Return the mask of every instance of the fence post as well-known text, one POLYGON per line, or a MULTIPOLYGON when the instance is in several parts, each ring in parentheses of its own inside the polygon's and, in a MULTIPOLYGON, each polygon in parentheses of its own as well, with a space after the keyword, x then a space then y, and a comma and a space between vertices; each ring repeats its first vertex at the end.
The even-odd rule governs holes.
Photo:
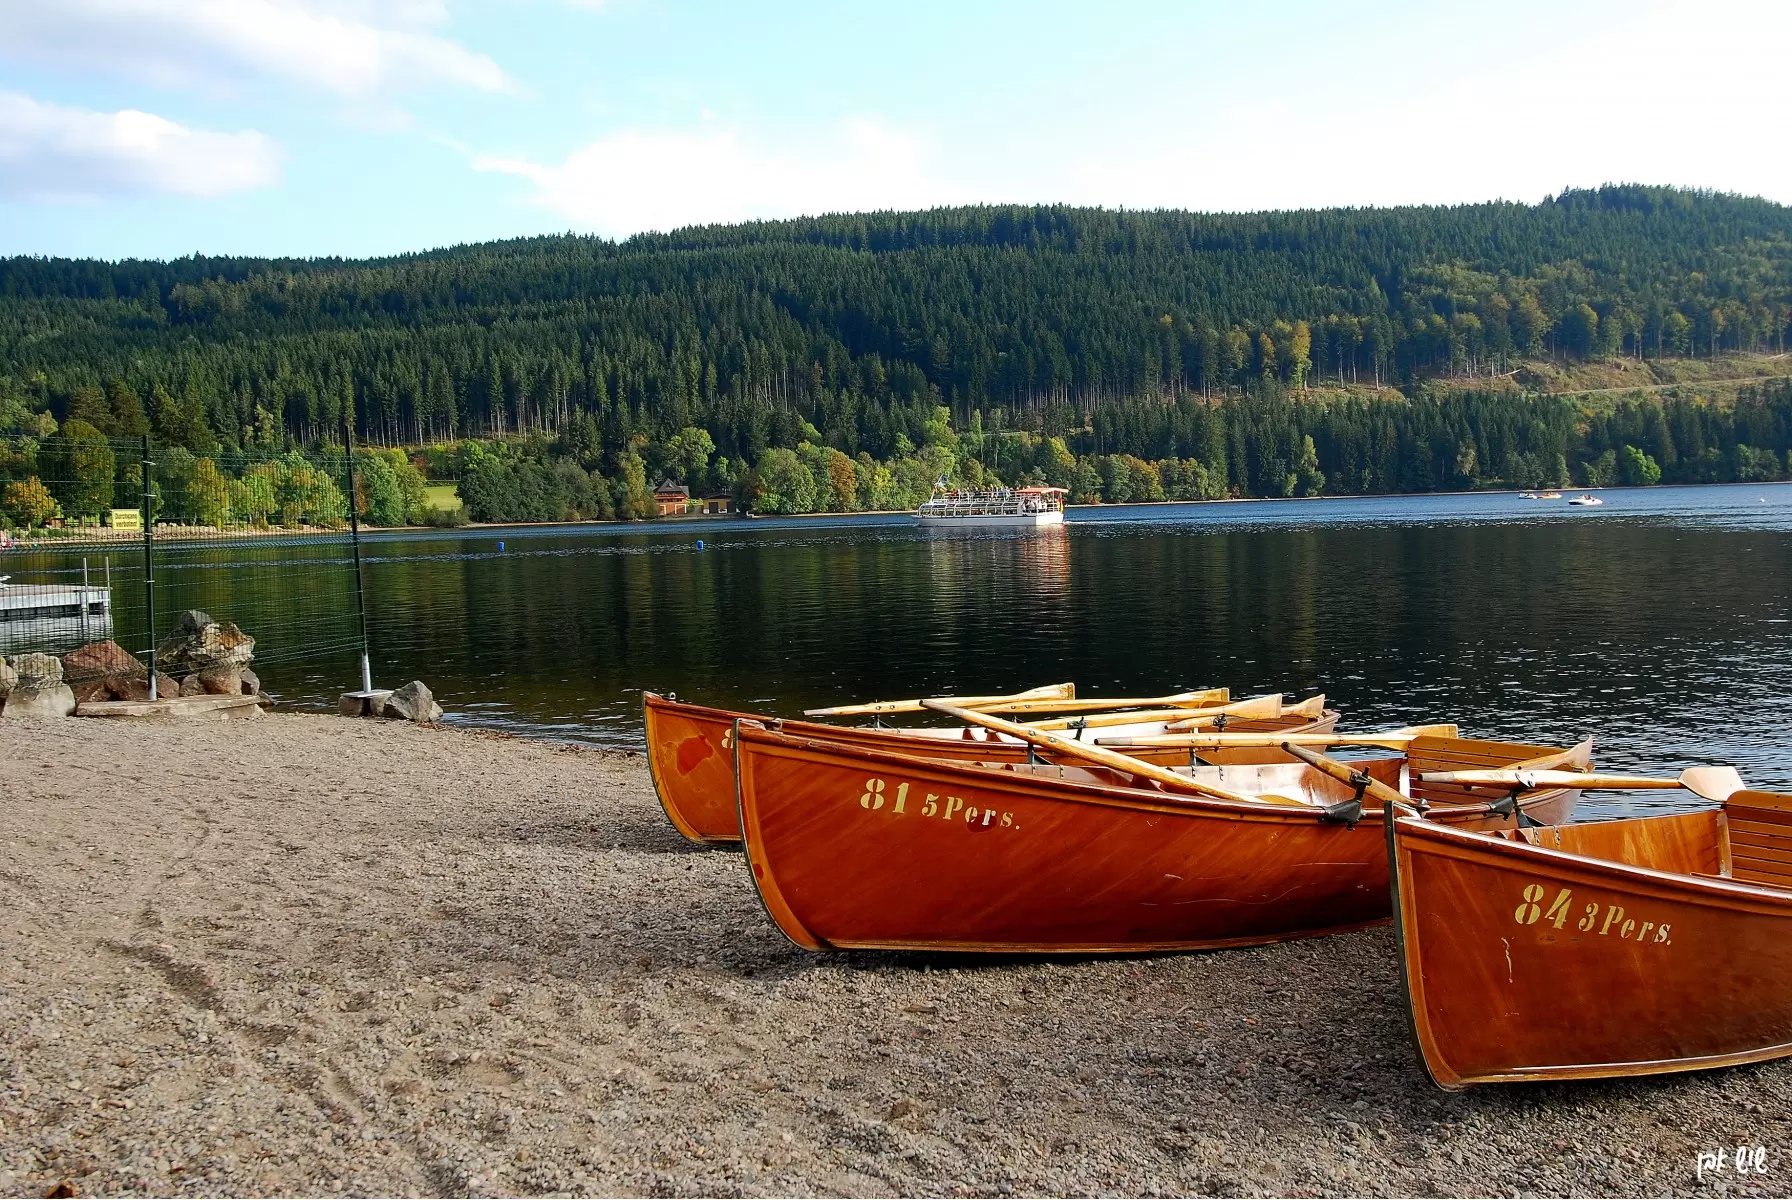
POLYGON ((358 516, 358 491, 353 455, 351 401, 343 409, 343 431, 347 464, 348 496, 355 575, 357 606, 361 643, 360 667, 361 671, 361 690, 363 694, 371 693, 372 687, 364 596, 363 570, 360 550, 358 516))
POLYGON ((148 644, 148 696, 151 701, 158 699, 156 653, 153 565, 153 523, 151 438, 146 432, 141 439, 141 503, 144 561, 144 582, 148 644))

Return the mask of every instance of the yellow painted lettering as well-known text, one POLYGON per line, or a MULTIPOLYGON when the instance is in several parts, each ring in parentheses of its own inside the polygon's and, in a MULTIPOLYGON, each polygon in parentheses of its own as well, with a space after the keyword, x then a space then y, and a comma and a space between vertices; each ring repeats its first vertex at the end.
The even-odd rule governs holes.
POLYGON ((734 728, 730 727, 724 730, 721 741, 721 746, 725 749, 731 749, 733 744, 732 735, 734 728))
POLYGON ((1654 922, 1643 922, 1638 933, 1638 938, 1639 942, 1646 941, 1648 933, 1654 926, 1654 922))
POLYGON ((975 806, 967 806, 964 811, 964 819, 968 825, 974 825, 979 814, 980 810, 975 806))
POLYGON ((901 782, 898 787, 893 808, 893 815, 905 815, 905 802, 910 786, 908 782, 901 782))
POLYGON ((937 803, 940 798, 937 794, 928 794, 923 804, 920 815, 927 817, 933 816, 937 811, 937 803))
POLYGON ((947 796, 945 811, 941 814, 942 818, 949 821, 964 804, 964 798, 947 796))
POLYGON ((1657 928, 1655 939, 1655 944, 1671 944, 1669 936, 1671 925, 1664 923, 1657 928))
POLYGON ((990 825, 992 819, 995 815, 995 810, 988 808, 983 809, 982 825, 986 827, 990 825))
POLYGON ((1546 919, 1550 919, 1558 930, 1562 928, 1569 914, 1570 889, 1564 888, 1559 891, 1544 915, 1546 919))
POLYGON ((1614 923, 1624 917, 1624 909, 1620 905, 1609 905, 1607 909, 1606 917, 1599 931, 1601 936, 1605 936, 1614 923))
POLYGON ((1635 926, 1636 928, 1637 923, 1634 919, 1626 919, 1621 927, 1620 937, 1627 940, 1635 926))
POLYGON ((1581 920, 1577 922, 1577 928, 1582 931, 1590 931, 1597 920, 1599 905, 1595 903, 1588 903, 1585 907, 1585 913, 1581 920))
POLYGON ((1012 812, 1003 812, 1001 818, 1001 825, 1004 827, 1009 827, 1013 825, 1013 816, 1012 812))
POLYGON ((884 780, 874 778, 867 781, 866 790, 859 799, 862 808, 869 810, 881 809, 884 803, 884 798, 882 794, 886 786, 884 780))
POLYGON ((1514 913, 1516 923, 1523 925, 1533 924, 1538 920, 1540 913, 1538 903, 1544 895, 1544 888, 1538 884, 1526 885, 1523 891, 1523 900, 1514 913))

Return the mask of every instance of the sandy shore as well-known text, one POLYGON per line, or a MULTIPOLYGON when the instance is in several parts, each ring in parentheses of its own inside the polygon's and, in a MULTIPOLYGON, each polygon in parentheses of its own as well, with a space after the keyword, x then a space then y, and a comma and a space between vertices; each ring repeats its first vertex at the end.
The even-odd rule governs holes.
POLYGON ((1409 1043, 1387 931, 1231 953, 1082 961, 808 954, 789 946, 764 917, 737 853, 688 847, 659 813, 640 757, 321 716, 218 723, 0 722, 0 1194, 40 1195, 64 1178, 91 1193, 922 1193, 1785 1193, 1792 1188, 1792 1064, 1643 1081, 1439 1093, 1425 1080, 1409 1043), (1694 1178, 1698 1150, 1765 1145, 1767 1175, 1694 1178))

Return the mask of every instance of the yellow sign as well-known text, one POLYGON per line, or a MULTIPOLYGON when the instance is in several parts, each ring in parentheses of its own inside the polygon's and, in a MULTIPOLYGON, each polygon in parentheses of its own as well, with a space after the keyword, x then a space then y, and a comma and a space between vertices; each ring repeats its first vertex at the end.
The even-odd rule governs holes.
POLYGON ((116 530, 141 531, 143 527, 141 510, 134 508, 112 508, 109 514, 109 525, 116 530))

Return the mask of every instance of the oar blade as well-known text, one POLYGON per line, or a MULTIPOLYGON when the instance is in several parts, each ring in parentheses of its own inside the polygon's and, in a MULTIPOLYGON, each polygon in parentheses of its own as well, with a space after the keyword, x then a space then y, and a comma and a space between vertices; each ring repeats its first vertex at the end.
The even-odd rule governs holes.
POLYGON ((1746 790, 1746 786, 1736 770, 1728 766, 1707 766, 1690 768, 1681 773, 1680 781, 1686 789, 1701 797, 1712 801, 1723 802, 1736 792, 1746 790))
MULTIPOLYGON (((1010 702, 1070 700, 1075 698, 1075 683, 1063 683, 1037 687, 1013 694, 1004 695, 945 698, 949 703, 964 707, 985 707, 1010 702)), ((805 710, 803 715, 810 718, 887 714, 922 711, 924 706, 921 698, 889 701, 869 702, 805 710)))

